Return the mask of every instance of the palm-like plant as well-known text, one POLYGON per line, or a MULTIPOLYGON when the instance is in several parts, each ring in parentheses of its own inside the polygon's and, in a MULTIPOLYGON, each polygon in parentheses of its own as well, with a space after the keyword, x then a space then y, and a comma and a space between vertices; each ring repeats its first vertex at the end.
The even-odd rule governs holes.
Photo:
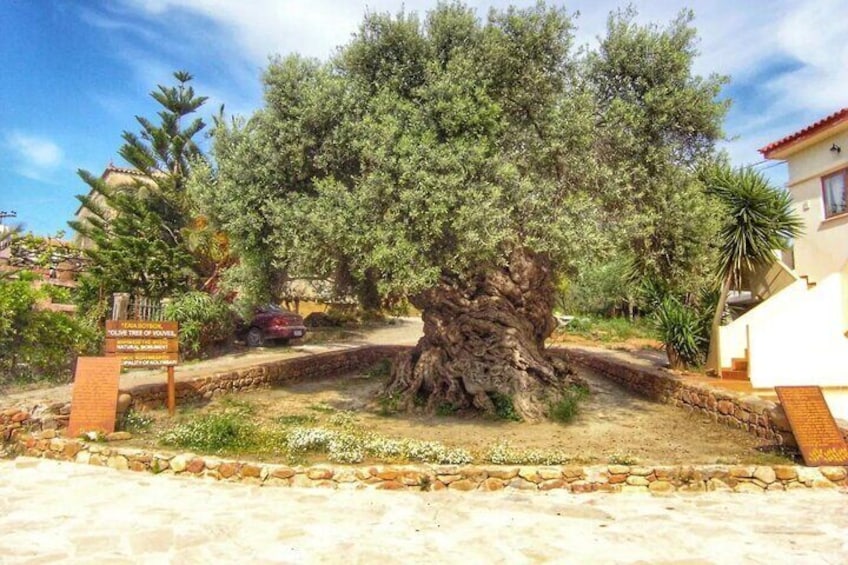
MULTIPOLYGON (((720 261, 717 267, 718 279, 721 283, 721 292, 713 319, 713 328, 719 325, 731 285, 740 286, 743 272, 770 265, 775 261, 774 251, 787 248, 791 239, 796 238, 802 234, 803 222, 794 212, 789 194, 771 185, 762 173, 748 168, 733 168, 722 162, 705 168, 701 172, 701 178, 705 182, 708 191, 722 202, 726 210, 726 221, 719 233, 720 261)), ((708 357, 709 365, 718 370, 718 359, 717 340, 712 338, 708 357)))
POLYGON ((723 203, 727 211, 727 220, 720 232, 720 261, 718 272, 720 280, 732 284, 739 284, 743 272, 771 264, 775 260, 774 251, 786 248, 790 240, 801 235, 803 223, 793 210, 789 194, 771 185, 762 173, 748 168, 734 169, 724 163, 706 168, 701 174, 710 192, 723 203))

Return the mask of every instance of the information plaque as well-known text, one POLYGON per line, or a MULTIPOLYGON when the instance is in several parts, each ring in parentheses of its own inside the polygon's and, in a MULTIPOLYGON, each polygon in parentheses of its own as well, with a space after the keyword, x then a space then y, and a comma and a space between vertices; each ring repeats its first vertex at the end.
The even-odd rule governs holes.
POLYGON ((145 321, 125 320, 117 321, 111 320, 106 322, 106 336, 104 352, 106 356, 116 356, 121 359, 123 367, 151 367, 172 366, 178 364, 178 323, 169 321, 145 321))
POLYGON ((848 447, 826 403, 820 386, 780 386, 775 388, 779 399, 788 419, 793 433, 803 456, 805 464, 809 466, 832 466, 848 465, 848 447))
POLYGON ((78 357, 76 365, 72 393, 71 411, 68 429, 68 437, 75 437, 86 431, 97 431, 103 433, 114 432, 117 407, 118 389, 121 366, 119 358, 99 357, 78 357))

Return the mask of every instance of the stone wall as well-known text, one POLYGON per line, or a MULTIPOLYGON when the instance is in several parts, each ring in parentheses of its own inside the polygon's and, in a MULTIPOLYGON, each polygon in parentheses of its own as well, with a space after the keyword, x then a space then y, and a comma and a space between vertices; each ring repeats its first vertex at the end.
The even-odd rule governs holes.
MULTIPOLYGON (((681 407, 704 414, 719 423, 741 429, 779 445, 797 446, 784 410, 780 404, 751 395, 742 394, 691 381, 662 369, 638 365, 619 358, 576 348, 558 348, 551 351, 576 363, 598 371, 632 391, 653 400, 681 407)), ((848 428, 841 426, 840 431, 848 440, 848 428)))
POLYGON ((370 465, 347 466, 339 465, 293 466, 229 460, 186 453, 165 453, 115 447, 107 443, 92 443, 58 437, 54 430, 17 436, 16 448, 20 454, 140 472, 176 474, 183 476, 275 486, 318 487, 337 489, 353 489, 490 491, 508 489, 535 491, 562 490, 574 493, 597 492, 639 492, 656 494, 717 491, 740 492, 765 492, 807 488, 836 488, 848 486, 848 467, 759 466, 710 465, 706 466, 627 466, 623 465, 581 466, 531 466, 370 465))
MULTIPOLYGON (((232 371, 218 372, 213 375, 176 383, 177 404, 203 401, 218 395, 252 390, 333 376, 342 376, 353 372, 365 370, 381 360, 391 358, 407 348, 399 346, 366 346, 357 348, 274 361, 232 371)), ((16 406, 0 406, 0 445, 13 439, 14 435, 21 432, 60 429, 67 427, 70 411, 70 401, 16 406)), ((167 385, 164 381, 160 383, 131 387, 121 390, 119 396, 119 413, 131 406, 137 409, 148 409, 164 407, 167 402, 167 385)))
MULTIPOLYGON (((176 383, 177 404, 203 401, 222 394, 267 388, 333 376, 339 376, 366 369, 383 359, 391 358, 407 348, 399 346, 366 346, 347 350, 299 357, 260 364, 245 368, 216 373, 210 376, 197 378, 190 381, 176 383)), ((131 407, 150 409, 164 407, 167 402, 167 385, 165 382, 133 387, 120 391, 131 396, 131 407)))

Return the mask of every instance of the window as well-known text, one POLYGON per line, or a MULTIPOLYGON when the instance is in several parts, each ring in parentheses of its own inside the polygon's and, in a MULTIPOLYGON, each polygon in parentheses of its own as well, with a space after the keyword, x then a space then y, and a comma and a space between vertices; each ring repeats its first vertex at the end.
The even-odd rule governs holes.
POLYGON ((846 206, 846 188, 848 188, 848 169, 847 168, 822 178, 824 206, 825 208, 825 218, 827 218, 848 212, 848 206, 846 206))

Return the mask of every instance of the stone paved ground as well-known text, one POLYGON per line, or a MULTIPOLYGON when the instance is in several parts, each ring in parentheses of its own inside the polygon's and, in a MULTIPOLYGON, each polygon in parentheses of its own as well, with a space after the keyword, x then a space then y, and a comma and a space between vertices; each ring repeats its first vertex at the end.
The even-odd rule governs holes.
POLYGON ((349 563, 623 563, 848 563, 848 495, 843 491, 799 491, 759 495, 717 493, 663 497, 589 494, 500 492, 496 493, 424 493, 273 488, 118 472, 111 469, 24 458, 0 462, 0 563, 349 563))

